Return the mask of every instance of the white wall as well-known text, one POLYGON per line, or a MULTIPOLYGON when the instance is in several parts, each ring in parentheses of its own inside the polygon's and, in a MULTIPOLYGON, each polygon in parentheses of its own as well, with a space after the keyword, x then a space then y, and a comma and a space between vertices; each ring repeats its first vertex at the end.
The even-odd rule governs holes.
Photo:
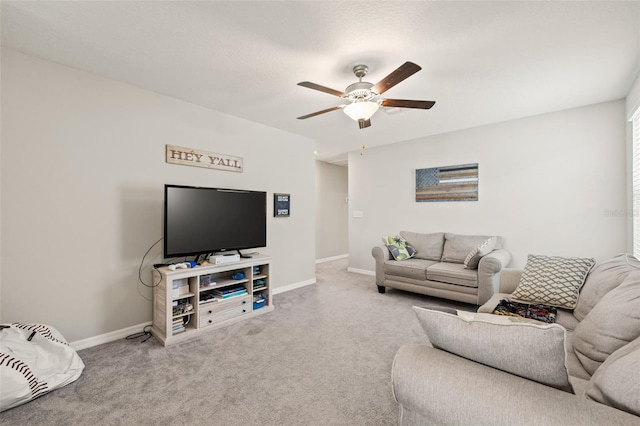
POLYGON ((348 255, 348 206, 347 202, 348 188, 348 168, 316 160, 316 260, 328 259, 348 255))
POLYGON ((629 230, 627 237, 629 252, 633 254, 633 225, 634 215, 639 214, 633 212, 633 146, 634 140, 632 119, 634 114, 640 107, 640 74, 631 87, 625 99, 625 105, 626 115, 628 122, 626 127, 627 131, 627 159, 626 163, 628 179, 627 202, 627 226, 629 230))
POLYGON ((615 254, 627 251, 627 188, 625 124, 625 103, 621 100, 485 126, 367 150, 363 156, 352 153, 349 157, 349 210, 363 210, 364 218, 349 218, 350 268, 373 271, 374 263, 370 253, 372 246, 379 244, 382 236, 405 230, 421 232, 448 232, 466 234, 502 235, 514 257, 511 267, 523 267, 528 253, 570 256, 592 256, 601 261, 615 254), (479 162, 479 202, 415 203, 415 169, 461 164, 479 162))
MULTIPOLYGON (((162 236, 163 184, 168 183, 268 191, 268 247, 262 251, 273 256, 271 283, 276 288, 315 282, 315 185, 313 141, 302 137, 200 107, 108 79, 3 49, 2 54, 2 160, 1 167, 2 221, 1 322, 47 323, 59 329, 71 342, 151 321, 151 291, 138 283, 138 267, 147 249, 162 236), (166 164, 164 156, 166 143, 243 157, 244 173, 238 173, 166 164), (292 217, 273 218, 273 192, 292 194, 292 217)), ((160 244, 152 250, 150 262, 159 262, 160 244)), ((143 276, 149 280, 150 268, 143 269, 143 276)))
POLYGON ((640 107, 640 74, 636 79, 632 85, 630 90, 625 100, 627 119, 631 120, 632 116, 640 107))

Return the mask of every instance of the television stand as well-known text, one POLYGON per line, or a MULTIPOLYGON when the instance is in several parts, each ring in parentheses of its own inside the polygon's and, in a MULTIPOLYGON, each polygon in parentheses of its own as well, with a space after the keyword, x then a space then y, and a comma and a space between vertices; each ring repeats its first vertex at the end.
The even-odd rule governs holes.
POLYGON ((202 265, 187 269, 177 269, 173 272, 167 267, 161 267, 153 270, 156 282, 160 278, 159 284, 153 289, 153 323, 151 332, 165 347, 199 335, 203 332, 214 330, 274 310, 270 279, 270 269, 271 257, 254 253, 252 258, 227 263, 202 265))

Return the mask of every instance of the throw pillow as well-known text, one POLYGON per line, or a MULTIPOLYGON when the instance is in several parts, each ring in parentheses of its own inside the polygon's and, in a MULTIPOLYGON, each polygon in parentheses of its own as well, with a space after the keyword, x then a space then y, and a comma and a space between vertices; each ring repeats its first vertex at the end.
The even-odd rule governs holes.
POLYGON ((466 258, 464 262, 464 269, 477 269, 480 259, 494 250, 497 242, 497 237, 493 237, 488 239, 470 251, 466 258))
POLYGON ((640 378, 640 337, 614 352, 598 369, 590 380, 585 394, 587 398, 628 412, 640 417, 640 389, 638 385, 640 378))
POLYGON ((414 310, 422 327, 431 343, 434 347, 501 370, 569 392, 573 392, 565 362, 566 357, 565 346, 566 329, 556 324, 542 324, 536 321, 520 318, 468 312, 458 310, 457 315, 413 306, 414 310))
POLYGON ((556 256, 529 255, 518 285, 510 298, 522 301, 549 305, 562 308, 572 309, 576 307, 580 289, 584 283, 589 272, 595 264, 595 260, 591 258, 561 257, 556 256))
POLYGON ((572 336, 573 350, 581 364, 588 373, 593 375, 607 358, 617 350, 640 336, 640 272, 635 272, 628 275, 618 287, 606 293, 581 322, 576 327, 572 336))
POLYGON ((383 237, 383 241, 389 250, 391 254, 395 260, 400 261, 408 259, 414 257, 416 251, 404 238, 399 235, 394 235, 396 236, 383 237))

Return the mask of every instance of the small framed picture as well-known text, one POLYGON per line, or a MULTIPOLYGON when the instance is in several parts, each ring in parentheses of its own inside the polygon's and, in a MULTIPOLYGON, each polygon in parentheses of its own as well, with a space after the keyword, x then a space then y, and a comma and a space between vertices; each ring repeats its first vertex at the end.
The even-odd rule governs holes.
POLYGON ((290 194, 280 193, 274 193, 274 217, 286 217, 290 216, 290 194))

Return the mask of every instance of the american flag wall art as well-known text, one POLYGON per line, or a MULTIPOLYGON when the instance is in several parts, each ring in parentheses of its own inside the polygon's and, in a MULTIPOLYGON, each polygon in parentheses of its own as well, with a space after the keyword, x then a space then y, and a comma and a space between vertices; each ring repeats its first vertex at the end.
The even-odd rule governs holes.
POLYGON ((467 164, 450 166, 419 169, 416 170, 416 202, 460 201, 478 201, 478 163, 467 164))

